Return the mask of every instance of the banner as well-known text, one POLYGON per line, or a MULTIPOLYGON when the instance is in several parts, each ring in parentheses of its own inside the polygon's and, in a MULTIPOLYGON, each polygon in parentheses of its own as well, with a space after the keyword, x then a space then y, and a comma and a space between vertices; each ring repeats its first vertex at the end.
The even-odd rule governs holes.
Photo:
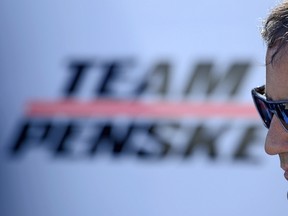
POLYGON ((4 215, 190 215, 272 215, 285 213, 287 202, 287 184, 279 165, 279 158, 265 155, 264 144, 267 131, 264 127, 253 104, 250 90, 265 83, 265 45, 260 36, 261 19, 265 18, 270 8, 275 5, 275 1, 258 2, 242 1, 147 1, 139 2, 127 0, 116 1, 40 1, 30 0, 22 3, 0 2, 0 25, 3 31, 0 41, 1 99, 0 148, 1 196, 0 212, 4 215))

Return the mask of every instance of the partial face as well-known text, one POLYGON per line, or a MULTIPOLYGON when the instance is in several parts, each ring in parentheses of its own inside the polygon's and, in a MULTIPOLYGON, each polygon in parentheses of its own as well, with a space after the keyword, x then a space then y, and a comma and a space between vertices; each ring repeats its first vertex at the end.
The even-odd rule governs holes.
MULTIPOLYGON (((276 51, 272 49, 268 49, 266 57, 266 97, 274 101, 275 100, 288 100, 288 52, 279 53, 279 57, 276 57, 276 61, 272 64, 270 64, 271 56, 276 51)), ((267 134, 265 145, 265 150, 268 154, 272 155, 279 154, 281 167, 285 172, 284 175, 288 181, 288 133, 283 127, 280 122, 278 118, 274 115, 271 122, 270 127, 267 134)))

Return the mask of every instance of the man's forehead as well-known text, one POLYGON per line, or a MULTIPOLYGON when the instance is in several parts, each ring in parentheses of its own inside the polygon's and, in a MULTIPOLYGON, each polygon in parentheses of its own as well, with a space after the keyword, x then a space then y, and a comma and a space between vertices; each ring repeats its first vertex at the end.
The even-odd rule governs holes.
POLYGON ((274 48, 269 48, 268 50, 267 48, 266 61, 266 96, 272 100, 287 100, 288 98, 288 51, 287 49, 283 49, 279 52, 274 48))
POLYGON ((284 45, 280 46, 277 45, 273 47, 267 49, 266 56, 266 66, 276 67, 279 66, 283 66, 283 63, 286 63, 288 66, 288 48, 287 44, 285 47, 284 45), (284 60, 284 62, 282 61, 280 60, 284 60))
POLYGON ((277 56, 276 55, 278 48, 279 47, 275 47, 275 46, 271 48, 269 48, 267 49, 266 56, 266 66, 273 66, 273 62, 274 64, 277 56))

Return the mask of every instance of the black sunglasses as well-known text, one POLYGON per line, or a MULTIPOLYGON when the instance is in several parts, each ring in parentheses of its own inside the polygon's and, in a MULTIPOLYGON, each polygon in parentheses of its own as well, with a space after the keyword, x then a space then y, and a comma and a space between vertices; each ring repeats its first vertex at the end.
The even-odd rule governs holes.
POLYGON ((284 128, 288 133, 288 100, 286 100, 272 101, 266 98, 265 93, 265 85, 263 85, 263 86, 252 89, 251 94, 258 112, 262 119, 266 128, 269 128, 270 126, 271 121, 274 114, 278 117, 284 128))

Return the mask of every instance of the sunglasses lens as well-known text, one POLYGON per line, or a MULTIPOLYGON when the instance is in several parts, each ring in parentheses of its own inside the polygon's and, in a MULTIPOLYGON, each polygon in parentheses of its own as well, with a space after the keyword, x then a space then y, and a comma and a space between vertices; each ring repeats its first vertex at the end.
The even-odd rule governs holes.
POLYGON ((275 114, 280 121, 283 126, 286 130, 288 133, 288 102, 280 101, 267 101, 265 95, 265 86, 261 86, 252 90, 252 97, 254 101, 256 107, 263 121, 265 127, 269 128, 274 114, 275 114))
POLYGON ((276 106, 276 109, 277 115, 279 119, 285 128, 288 130, 288 113, 287 104, 280 104, 276 106))
MULTIPOLYGON (((254 98, 255 103, 259 113, 264 123, 265 127, 269 128, 270 126, 271 121, 273 116, 273 115, 272 111, 271 113, 268 107, 265 103, 265 102, 258 98, 254 98)), ((287 127, 288 129, 288 126, 287 127)))

